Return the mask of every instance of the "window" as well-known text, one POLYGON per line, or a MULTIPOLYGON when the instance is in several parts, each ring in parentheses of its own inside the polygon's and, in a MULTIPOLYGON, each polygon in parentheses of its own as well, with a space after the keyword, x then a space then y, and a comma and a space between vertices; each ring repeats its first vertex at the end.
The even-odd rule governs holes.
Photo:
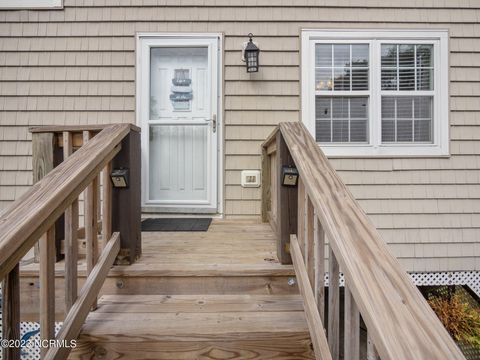
POLYGON ((363 156, 376 155, 399 156, 431 156, 448 155, 448 35, 446 31, 380 31, 360 30, 353 32, 333 30, 316 31, 308 30, 302 32, 302 107, 303 121, 328 156, 363 156))
POLYGON ((29 8, 27 9, 50 8, 63 8, 62 0, 0 0, 0 8, 12 9, 29 8))

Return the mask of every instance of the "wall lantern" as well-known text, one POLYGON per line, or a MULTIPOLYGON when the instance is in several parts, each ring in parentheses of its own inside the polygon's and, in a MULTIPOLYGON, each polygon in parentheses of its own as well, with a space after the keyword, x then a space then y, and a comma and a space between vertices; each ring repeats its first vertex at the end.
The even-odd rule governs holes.
POLYGON ((299 174, 298 170, 295 167, 291 166, 283 166, 282 169, 282 185, 285 186, 293 187, 297 186, 298 182, 299 174))
POLYGON ((243 60, 246 64, 247 73, 258 72, 259 66, 259 54, 260 50, 256 44, 252 41, 253 33, 248 33, 249 41, 244 44, 243 55, 243 60))
POLYGON ((110 175, 112 183, 115 188, 128 188, 129 184, 128 183, 128 169, 124 168, 120 168, 116 169, 113 169, 110 175))

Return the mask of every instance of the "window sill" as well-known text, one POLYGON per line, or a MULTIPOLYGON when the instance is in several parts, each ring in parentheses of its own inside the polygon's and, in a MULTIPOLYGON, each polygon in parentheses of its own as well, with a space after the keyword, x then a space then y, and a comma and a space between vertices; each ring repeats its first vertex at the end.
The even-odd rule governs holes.
POLYGON ((17 0, 0 0, 0 9, 5 10, 28 9, 63 9, 63 0, 21 0, 23 1, 17 0))
POLYGON ((319 146, 327 157, 332 158, 448 158, 451 156, 448 149, 444 149, 437 145, 416 146, 416 145, 389 146, 353 145, 348 146, 342 145, 319 145, 319 146))

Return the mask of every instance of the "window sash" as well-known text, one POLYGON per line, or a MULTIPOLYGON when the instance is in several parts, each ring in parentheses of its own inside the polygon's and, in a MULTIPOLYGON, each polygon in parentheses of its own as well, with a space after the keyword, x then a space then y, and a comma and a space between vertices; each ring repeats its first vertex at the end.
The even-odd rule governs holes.
MULTIPOLYGON (((373 76, 374 70, 372 64, 372 58, 373 54, 372 47, 372 40, 366 40, 344 39, 346 40, 330 41, 315 41, 312 46, 313 48, 313 57, 314 77, 316 69, 328 69, 332 71, 332 79, 334 76, 334 70, 339 67, 335 67, 335 61, 333 57, 334 53, 334 47, 332 46, 332 67, 320 66, 316 67, 316 45, 321 44, 330 45, 334 44, 355 45, 368 45, 368 66, 353 67, 351 63, 349 69, 368 69, 368 90, 354 90, 352 84, 353 79, 350 75, 350 90, 335 90, 334 81, 331 90, 316 90, 316 77, 314 80, 314 108, 315 106, 317 96, 323 96, 331 98, 336 97, 340 98, 349 97, 367 97, 368 106, 367 113, 366 136, 366 141, 358 141, 352 142, 350 136, 351 118, 348 122, 348 141, 334 141, 333 134, 333 128, 330 129, 331 138, 330 142, 321 142, 322 145, 333 146, 355 145, 356 146, 369 146, 371 143, 372 132, 371 127, 372 112, 371 105, 373 82, 374 77, 373 76)), ((314 111, 315 135, 316 133, 317 119, 314 111)))

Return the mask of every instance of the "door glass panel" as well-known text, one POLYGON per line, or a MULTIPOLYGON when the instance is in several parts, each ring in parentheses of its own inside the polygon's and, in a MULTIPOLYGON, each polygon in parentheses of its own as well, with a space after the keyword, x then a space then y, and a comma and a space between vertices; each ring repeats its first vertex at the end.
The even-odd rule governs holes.
POLYGON ((151 49, 150 74, 150 120, 189 118, 201 116, 203 112, 208 111, 207 106, 208 97, 207 93, 208 89, 207 85, 208 51, 206 47, 160 47, 151 49))

